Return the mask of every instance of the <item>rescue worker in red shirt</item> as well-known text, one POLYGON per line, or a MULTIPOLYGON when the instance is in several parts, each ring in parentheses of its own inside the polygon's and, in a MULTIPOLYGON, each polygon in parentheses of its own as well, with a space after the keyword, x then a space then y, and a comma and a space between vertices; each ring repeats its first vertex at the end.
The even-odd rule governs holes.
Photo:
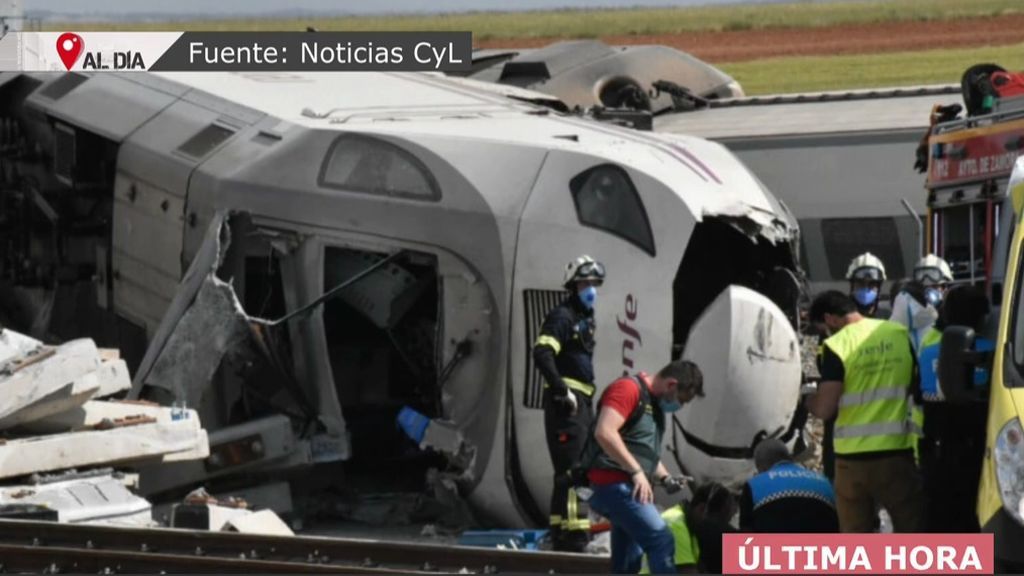
POLYGON ((590 506, 612 523, 611 555, 612 573, 637 573, 645 553, 652 573, 676 573, 674 558, 675 544, 672 532, 653 503, 652 481, 660 483, 671 493, 681 489, 682 481, 672 477, 660 460, 666 413, 673 412, 697 397, 703 396, 703 377, 698 367, 692 362, 682 360, 669 363, 652 378, 641 372, 637 377, 625 377, 615 381, 602 393, 597 421, 588 440, 582 460, 589 470, 590 506))
POLYGON ((584 254, 568 264, 563 278, 564 286, 571 294, 547 315, 533 349, 534 360, 545 381, 544 401, 545 435, 554 470, 554 484, 550 502, 550 529, 553 548, 559 551, 582 552, 589 541, 589 523, 586 504, 578 498, 570 476, 571 469, 577 464, 593 419, 592 398, 595 392, 592 358, 595 340, 594 306, 598 289, 605 277, 604 265, 584 254))

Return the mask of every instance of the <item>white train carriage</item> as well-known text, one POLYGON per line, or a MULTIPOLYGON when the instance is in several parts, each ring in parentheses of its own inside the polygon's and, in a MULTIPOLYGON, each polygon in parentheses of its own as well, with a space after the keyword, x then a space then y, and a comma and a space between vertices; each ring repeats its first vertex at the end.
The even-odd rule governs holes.
MULTIPOLYGON (((368 481, 375 486, 421 482, 424 470, 437 463, 412 452, 393 421, 402 405, 455 423, 476 452, 461 489, 481 516, 508 527, 544 521, 552 473, 544 441, 540 374, 532 367, 531 347, 546 311, 565 295, 560 288, 563 265, 583 252, 601 260, 609 271, 597 303, 596 373, 599 390, 620 374, 655 370, 682 353, 704 370, 707 396, 673 416, 664 461, 701 478, 738 482, 751 472, 751 447, 758 437, 785 434, 797 403, 801 367, 794 328, 798 281, 796 221, 771 193, 721 145, 685 136, 633 132, 553 113, 536 93, 428 74, 222 74, 12 74, 0 77, 1 144, 25 153, 7 158, 4 193, 26 192, 73 214, 105 217, 71 250, 48 251, 50 229, 32 206, 18 204, 40 222, 7 250, 26 260, 44 258, 35 271, 79 270, 54 293, 94 294, 60 310, 39 310, 53 334, 87 333, 134 353, 135 395, 197 407, 211 436, 277 413, 290 417, 296 442, 309 442, 313 460, 345 460, 346 482, 368 481), (360 280, 304 313, 282 320, 368 268, 360 280), (89 324, 72 320, 89 313, 89 324)), ((245 468, 245 457, 216 449, 194 478, 220 477, 245 468)), ((5 270, 4 294, 25 303, 29 282, 21 269, 5 270)), ((265 469, 288 468, 287 458, 268 463, 265 469)))

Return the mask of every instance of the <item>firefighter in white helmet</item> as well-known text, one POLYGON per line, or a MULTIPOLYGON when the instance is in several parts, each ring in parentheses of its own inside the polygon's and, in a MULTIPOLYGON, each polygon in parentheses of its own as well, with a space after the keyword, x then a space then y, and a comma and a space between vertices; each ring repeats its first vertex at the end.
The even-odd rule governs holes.
POLYGON ((554 486, 550 504, 550 526, 554 548, 561 551, 582 552, 589 539, 589 523, 585 503, 577 498, 570 473, 580 456, 593 418, 592 398, 595 390, 592 358, 595 340, 594 308, 598 287, 602 285, 605 277, 605 266, 585 254, 567 264, 562 284, 571 294, 547 314, 533 349, 534 362, 545 380, 544 402, 545 433, 554 471, 554 486))
POLYGON ((938 308, 943 299, 946 292, 953 280, 951 268, 945 260, 933 254, 928 254, 919 260, 916 264, 913 271, 913 279, 924 286, 926 299, 933 307, 938 308))
POLYGON ((869 317, 877 316, 879 297, 882 285, 886 280, 886 274, 884 265, 880 259, 868 251, 851 260, 846 277, 850 284, 850 295, 856 303, 860 314, 869 317))

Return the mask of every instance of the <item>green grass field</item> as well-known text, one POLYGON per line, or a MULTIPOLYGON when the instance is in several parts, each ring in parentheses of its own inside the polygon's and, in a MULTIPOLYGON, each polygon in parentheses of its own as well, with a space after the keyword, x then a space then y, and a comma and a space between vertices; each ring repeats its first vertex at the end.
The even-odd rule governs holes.
POLYGON ((674 9, 582 10, 514 13, 478 13, 390 17, 349 17, 291 20, 240 20, 174 21, 154 23, 45 23, 46 30, 156 31, 161 30, 223 31, 235 30, 260 31, 303 30, 308 24, 323 30, 351 31, 404 30, 422 31, 439 30, 473 31, 475 40, 547 37, 578 38, 619 35, 671 34, 685 32, 791 27, 813 27, 845 24, 906 21, 947 20, 962 18, 1024 13, 1024 0, 873 0, 869 1, 816 4, 801 2, 767 5, 698 7, 674 9))
POLYGON ((1024 70, 1024 44, 1008 46, 860 55, 791 57, 722 64, 718 66, 739 81, 748 95, 779 93, 806 92, 930 84, 959 83, 962 74, 969 66, 984 62, 993 62, 1012 70, 1024 70))

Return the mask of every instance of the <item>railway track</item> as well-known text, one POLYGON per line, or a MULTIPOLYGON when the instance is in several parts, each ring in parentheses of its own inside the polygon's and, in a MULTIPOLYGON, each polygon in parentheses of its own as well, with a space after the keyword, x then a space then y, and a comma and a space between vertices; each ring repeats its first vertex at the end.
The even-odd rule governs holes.
POLYGON ((6 520, 0 522, 0 572, 93 573, 193 573, 202 572, 259 573, 431 573, 493 573, 522 572, 551 573, 603 573, 609 570, 608 558, 587 555, 531 551, 520 551, 355 539, 296 536, 286 537, 173 529, 142 529, 6 520))

